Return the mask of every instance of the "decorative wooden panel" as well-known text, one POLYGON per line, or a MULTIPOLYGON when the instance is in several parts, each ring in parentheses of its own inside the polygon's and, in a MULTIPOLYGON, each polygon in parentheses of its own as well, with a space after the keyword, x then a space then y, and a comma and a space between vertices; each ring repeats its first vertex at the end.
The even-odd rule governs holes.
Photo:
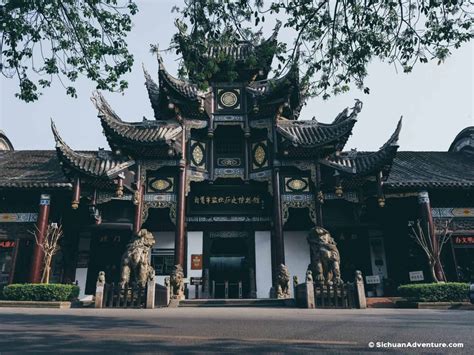
POLYGON ((284 192, 287 193, 309 193, 310 191, 309 177, 284 177, 284 192))
POLYGON ((261 142, 256 142, 252 144, 251 155, 252 153, 252 170, 256 170, 261 169, 268 167, 268 146, 267 141, 259 141, 261 142))
POLYGON ((190 162, 191 166, 200 168, 204 168, 205 167, 206 157, 206 143, 194 140, 191 140, 190 145, 190 162))

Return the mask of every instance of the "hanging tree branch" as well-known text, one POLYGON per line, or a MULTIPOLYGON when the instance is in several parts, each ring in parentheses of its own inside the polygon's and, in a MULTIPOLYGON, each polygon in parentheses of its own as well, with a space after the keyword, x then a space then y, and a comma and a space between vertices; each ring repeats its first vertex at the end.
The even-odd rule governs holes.
MULTIPOLYGON (((283 69, 297 57, 310 80, 309 95, 320 95, 324 98, 349 90, 351 82, 368 94, 370 90, 364 84, 369 63, 376 58, 402 67, 405 72, 410 72, 417 63, 425 63, 431 60, 443 62, 453 51, 474 37, 473 1, 454 0, 440 1, 412 0, 333 0, 245 0, 231 1, 209 0, 186 0, 184 7, 174 9, 178 14, 179 38, 190 23, 194 39, 188 43, 189 47, 204 49, 210 45, 226 45, 232 41, 232 37, 225 34, 229 28, 237 27, 239 35, 250 41, 257 41, 259 37, 251 33, 262 32, 257 27, 269 18, 280 19, 285 23, 284 27, 294 33, 294 43, 281 43, 274 49, 283 69)), ((203 81, 212 76, 213 63, 194 79, 203 81)), ((184 49, 176 45, 177 52, 184 49)))

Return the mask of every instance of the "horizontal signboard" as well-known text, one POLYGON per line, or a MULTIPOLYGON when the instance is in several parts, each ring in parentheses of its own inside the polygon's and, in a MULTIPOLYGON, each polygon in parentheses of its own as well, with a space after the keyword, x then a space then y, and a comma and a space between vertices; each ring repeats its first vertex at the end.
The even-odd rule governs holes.
POLYGON ((269 204, 268 193, 265 191, 260 191, 254 188, 242 186, 213 185, 202 187, 198 189, 191 190, 188 201, 188 214, 195 215, 247 215, 264 214, 268 209, 269 204))
POLYGON ((408 273, 410 274, 409 275, 410 281, 422 281, 424 280, 424 276, 423 271, 412 271, 408 273))
POLYGON ((36 222, 37 220, 38 214, 36 213, 0 213, 0 223, 27 223, 36 222))
POLYGON ((457 247, 465 247, 474 248, 474 235, 454 235, 452 238, 454 246, 457 247))

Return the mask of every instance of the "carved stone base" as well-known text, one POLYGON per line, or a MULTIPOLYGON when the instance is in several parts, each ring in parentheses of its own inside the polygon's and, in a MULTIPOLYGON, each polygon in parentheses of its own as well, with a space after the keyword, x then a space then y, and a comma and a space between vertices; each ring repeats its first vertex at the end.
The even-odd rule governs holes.
POLYGON ((274 290, 275 295, 276 297, 274 298, 283 299, 290 298, 290 275, 287 266, 283 264, 279 264, 281 265, 278 267, 277 280, 277 284, 274 290))
POLYGON ((171 296, 172 299, 183 300, 185 299, 184 290, 184 275, 183 268, 182 266, 178 264, 179 265, 175 265, 172 271, 170 276, 171 296))

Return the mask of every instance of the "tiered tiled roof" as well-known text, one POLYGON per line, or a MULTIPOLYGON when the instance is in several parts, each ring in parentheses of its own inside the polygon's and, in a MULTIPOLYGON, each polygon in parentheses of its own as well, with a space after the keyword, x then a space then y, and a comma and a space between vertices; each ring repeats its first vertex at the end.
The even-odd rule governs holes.
MULTIPOLYGON (((206 64, 210 58, 218 62, 218 66, 223 67, 234 66, 239 75, 235 81, 246 82, 246 81, 266 79, 271 69, 274 53, 271 49, 277 46, 277 36, 281 24, 278 23, 273 33, 268 39, 264 40, 257 44, 246 41, 236 40, 234 45, 218 46, 208 46, 207 50, 189 49, 193 44, 193 40, 191 36, 180 32, 177 37, 177 41, 179 45, 179 51, 183 58, 191 80, 197 75, 206 64), (259 62, 261 67, 256 67, 255 62, 255 57, 259 62)), ((209 81, 228 81, 228 78, 222 76, 225 71, 221 71, 220 67, 209 81)))
POLYGON ((0 152, 0 188, 65 188, 69 189, 72 186, 61 170, 61 166, 56 153, 54 150, 45 151, 43 150, 25 150, 23 151, 4 151, 0 152))
POLYGON ((474 188, 474 160, 471 154, 456 152, 423 152, 404 151, 398 152, 394 160, 390 174, 383 186, 390 189, 410 189, 427 188, 431 189, 442 188, 474 188))
POLYGON ((154 115, 157 120, 164 120, 176 118, 177 115, 193 119, 204 119, 208 116, 201 108, 204 102, 206 93, 199 90, 197 86, 187 81, 173 77, 165 68, 162 58, 158 54, 158 74, 159 86, 154 80, 144 67, 145 83, 151 104, 154 111, 154 115), (169 104, 176 105, 179 110, 178 114, 172 107, 171 109, 169 104))
POLYGON ((319 154, 324 157, 336 151, 341 151, 348 139, 357 120, 357 115, 361 109, 361 105, 358 101, 349 115, 347 109, 337 116, 335 120, 329 124, 321 123, 314 119, 310 120, 293 121, 287 120, 278 120, 277 125, 277 132, 281 137, 284 145, 288 152, 288 157, 301 155, 304 156, 311 156, 315 154, 319 154))
POLYGON ((274 112, 284 103, 285 112, 282 113, 286 118, 297 119, 306 97, 305 93, 305 89, 300 87, 299 76, 299 70, 296 65, 292 65, 289 70, 284 76, 277 78, 250 82, 247 87, 247 91, 255 105, 259 107, 259 110, 268 110, 267 106, 271 106, 274 112))
POLYGON ((92 99, 98 110, 104 132, 111 148, 116 153, 134 156, 139 155, 147 157, 167 157, 175 155, 181 152, 181 135, 182 129, 181 125, 176 122, 162 121, 146 121, 134 123, 126 122, 122 121, 118 116, 111 108, 102 95, 97 93, 92 99))
POLYGON ((108 182, 110 173, 118 170, 122 170, 127 168, 134 164, 134 161, 129 159, 119 158, 112 156, 111 152, 100 151, 100 157, 98 152, 76 152, 69 147, 61 138, 53 122, 51 122, 51 126, 56 143, 56 148, 57 154, 64 172, 68 177, 72 178, 78 174, 95 179, 102 179, 108 182))
POLYGON ((347 152, 343 152, 339 154, 334 154, 326 159, 321 160, 321 163, 334 168, 342 174, 351 175, 356 175, 360 177, 376 173, 381 170, 384 174, 384 176, 388 176, 394 157, 395 158, 399 146, 398 143, 399 136, 402 124, 402 120, 400 119, 394 132, 387 142, 376 152, 359 152, 355 151, 347 152))

